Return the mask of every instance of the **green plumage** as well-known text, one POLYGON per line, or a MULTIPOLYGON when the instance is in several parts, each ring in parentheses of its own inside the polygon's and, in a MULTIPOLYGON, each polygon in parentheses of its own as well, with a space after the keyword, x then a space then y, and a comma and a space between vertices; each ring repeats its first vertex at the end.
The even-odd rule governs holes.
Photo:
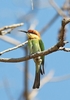
MULTIPOLYGON (((36 30, 31 30, 31 29, 27 31, 21 30, 19 31, 26 33, 28 38, 28 49, 31 55, 32 54, 39 52, 44 51, 44 45, 40 37, 40 33, 36 30)), ((35 79, 33 87, 33 89, 38 88, 39 88, 40 84, 40 73, 43 74, 44 74, 44 56, 39 56, 33 59, 35 63, 36 68, 35 75, 35 79)))
MULTIPOLYGON (((35 74, 35 79, 34 83, 33 88, 39 88, 40 84, 40 73, 43 74, 44 74, 44 56, 40 56, 35 58, 34 57, 34 61, 36 66, 36 74, 35 72, 36 76, 35 74)), ((44 49, 44 45, 41 39, 29 39, 28 42, 28 47, 30 54, 32 54, 43 51, 44 49)))
MULTIPOLYGON (((39 44, 40 44, 41 51, 44 51, 45 50, 44 45, 42 40, 39 40, 39 44)), ((44 70, 44 56, 40 57, 42 58, 42 65, 43 71, 42 69, 43 72, 41 73, 45 73, 44 70)))

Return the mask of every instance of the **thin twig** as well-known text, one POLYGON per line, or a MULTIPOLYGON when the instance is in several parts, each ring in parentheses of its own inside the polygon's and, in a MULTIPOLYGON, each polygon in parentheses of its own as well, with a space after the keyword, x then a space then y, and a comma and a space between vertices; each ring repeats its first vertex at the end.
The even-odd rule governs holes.
POLYGON ((33 0, 31 0, 32 11, 34 9, 33 4, 33 0))
POLYGON ((64 50, 62 51, 70 52, 70 48, 60 47, 59 50, 64 50))
POLYGON ((53 23, 55 20, 56 22, 56 20, 59 16, 58 12, 50 21, 47 25, 44 26, 40 32, 40 34, 44 33, 53 23))
POLYGON ((54 1, 55 0, 49 0, 50 3, 55 9, 58 13, 60 15, 63 17, 68 17, 66 15, 60 8, 54 1))
POLYGON ((3 35, 0 35, 0 39, 2 39, 4 41, 14 45, 19 45, 21 42, 13 38, 6 35, 2 36, 3 35))
POLYGON ((15 28, 23 25, 23 23, 18 23, 20 24, 15 24, 3 27, 4 28, 0 28, 0 35, 4 35, 10 32, 15 28), (4 31, 8 29, 11 29, 9 31, 5 32, 4 31), (3 31, 3 32, 2 33, 2 31, 3 31))
POLYGON ((3 30, 15 28, 23 25, 23 23, 18 23, 20 24, 15 24, 3 27, 4 28, 0 28, 0 31, 4 31, 3 30))
MULTIPOLYGON (((60 14, 59 15, 58 11, 60 12, 60 9, 63 14, 62 16, 66 17, 64 16, 66 16, 64 12, 61 10, 64 8, 64 4, 63 7, 59 8, 61 7, 58 7, 58 6, 54 1, 50 0, 49 1, 52 6, 54 6, 54 7, 56 10, 58 9, 57 13, 56 14, 50 21, 48 24, 44 26, 44 27, 40 32, 40 33, 44 33, 53 23, 55 20, 56 22, 56 20, 59 16, 60 14), (56 8, 57 6, 57 9, 56 8)), ((66 4, 66 3, 67 2, 63 3, 66 4)))
POLYGON ((3 84, 4 82, 4 87, 7 95, 9 99, 10 100, 14 100, 13 96, 12 95, 9 87, 9 83, 8 80, 4 80, 3 84))
POLYGON ((51 82, 60 82, 61 81, 70 79, 70 74, 68 75, 66 75, 57 77, 53 77, 50 81, 51 82))
POLYGON ((27 41, 25 42, 20 44, 12 48, 7 49, 1 52, 0 51, 0 55, 1 55, 5 53, 16 49, 23 46, 29 42, 27 41))
POLYGON ((12 28, 13 29, 9 29, 5 31, 1 31, 2 35, 5 35, 9 33, 14 29, 12 28))
POLYGON ((59 48, 60 43, 57 43, 56 45, 47 50, 40 52, 38 52, 34 54, 24 57, 20 58, 0 58, 0 62, 11 62, 15 63, 25 61, 30 59, 35 58, 39 56, 47 55, 58 50, 59 48))

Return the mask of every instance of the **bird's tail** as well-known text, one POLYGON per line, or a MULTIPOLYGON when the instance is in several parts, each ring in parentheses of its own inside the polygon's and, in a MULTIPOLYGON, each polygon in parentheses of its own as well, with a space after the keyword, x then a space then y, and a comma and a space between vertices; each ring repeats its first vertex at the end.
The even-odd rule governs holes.
POLYGON ((39 88, 40 84, 40 68, 37 72, 36 70, 35 77, 35 79, 33 87, 33 89, 38 88, 39 88))

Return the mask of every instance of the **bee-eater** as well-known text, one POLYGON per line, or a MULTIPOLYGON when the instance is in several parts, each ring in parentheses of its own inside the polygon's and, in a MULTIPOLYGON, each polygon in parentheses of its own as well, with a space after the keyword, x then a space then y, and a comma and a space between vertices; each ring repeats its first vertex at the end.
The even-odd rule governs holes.
MULTIPOLYGON (((38 31, 34 30, 30 30, 26 31, 20 30, 22 32, 26 33, 28 38, 28 47, 30 54, 33 54, 39 52, 44 51, 44 45, 42 39, 41 41, 40 33, 38 31)), ((33 84, 33 89, 38 88, 39 88, 40 84, 40 72, 43 76, 44 72, 44 56, 39 56, 35 58, 34 59, 35 64, 36 66, 35 77, 34 86, 33 84)))

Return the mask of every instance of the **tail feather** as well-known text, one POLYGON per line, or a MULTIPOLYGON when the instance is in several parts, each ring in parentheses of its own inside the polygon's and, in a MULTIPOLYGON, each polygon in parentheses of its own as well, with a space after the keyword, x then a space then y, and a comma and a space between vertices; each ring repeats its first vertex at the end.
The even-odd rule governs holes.
POLYGON ((41 67, 40 65, 40 72, 43 76, 44 73, 45 75, 44 66, 41 67))
POLYGON ((33 87, 33 89, 38 88, 39 88, 40 84, 40 71, 38 71, 37 73, 36 71, 35 79, 33 87))

